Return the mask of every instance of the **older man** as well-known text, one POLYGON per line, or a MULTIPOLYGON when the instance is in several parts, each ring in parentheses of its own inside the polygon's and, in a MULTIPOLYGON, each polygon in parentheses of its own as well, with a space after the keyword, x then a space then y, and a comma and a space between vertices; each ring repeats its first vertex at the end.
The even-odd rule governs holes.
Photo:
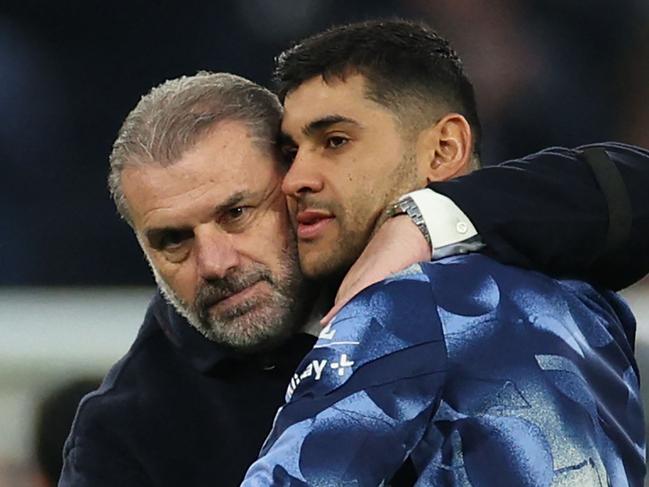
MULTIPOLYGON (((280 186, 285 170, 274 143, 281 116, 280 104, 271 93, 235 75, 204 73, 163 83, 142 99, 123 123, 111 157, 111 188, 120 212, 133 228, 168 303, 159 295, 151 303, 138 337, 126 356, 110 371, 100 389, 83 400, 65 450, 65 464, 61 486, 116 486, 237 485, 257 455, 297 364, 316 340, 304 330, 317 323, 329 301, 315 302, 311 283, 303 281, 295 264, 295 242, 280 186)), ((546 166, 548 157, 571 161, 584 169, 583 177, 569 178, 599 202, 592 209, 595 221, 606 221, 605 199, 586 165, 570 154, 538 156, 539 167, 546 166)), ((620 269, 613 277, 625 279, 638 269, 620 269)), ((640 160, 645 156, 632 150, 618 149, 628 157, 640 160)), ((489 218, 474 220, 490 229, 489 218)), ((575 216, 575 211, 566 208, 566 215, 575 216)))
MULTIPOLYGON (((618 485, 642 486, 645 471, 643 415, 633 351, 635 324, 632 314, 613 293, 599 291, 583 282, 555 280, 540 274, 499 264, 484 255, 476 254, 417 265, 358 294, 332 321, 294 375, 261 457, 250 469, 243 485, 386 486, 406 461, 416 485, 581 486, 618 485)), ((283 183, 297 230, 300 259, 305 274, 316 279, 340 275, 357 259, 385 209, 404 192, 470 172, 479 155, 472 133, 477 123, 470 88, 458 59, 445 40, 426 27, 402 21, 342 25, 304 41, 282 55, 277 70, 286 111, 282 126, 291 163, 283 183)), ((411 213, 413 201, 400 200, 389 211, 411 213)))

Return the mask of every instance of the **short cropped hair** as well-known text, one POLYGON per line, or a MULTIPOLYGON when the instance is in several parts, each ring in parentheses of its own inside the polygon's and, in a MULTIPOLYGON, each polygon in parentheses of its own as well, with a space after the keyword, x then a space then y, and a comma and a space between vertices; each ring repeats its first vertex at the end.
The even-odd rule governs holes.
POLYGON ((479 156, 481 129, 478 116, 473 86, 465 73, 460 59, 447 40, 423 23, 403 20, 374 20, 332 27, 323 32, 304 39, 277 56, 273 80, 278 96, 282 102, 289 93, 311 78, 321 75, 326 83, 333 78, 343 79, 350 74, 361 74, 366 78, 367 97, 392 111, 401 123, 421 130, 437 120, 430 118, 439 117, 440 104, 443 109, 462 114, 470 124, 474 138, 474 155, 479 156))
POLYGON ((268 90, 244 78, 228 73, 200 72, 193 76, 185 76, 164 82, 142 97, 134 109, 129 113, 119 131, 110 156, 109 189, 120 214, 128 223, 132 224, 121 183, 121 173, 126 165, 145 164, 171 165, 179 160, 185 151, 192 148, 209 130, 221 121, 241 121, 247 125, 257 144, 263 149, 272 150, 281 121, 282 108, 276 96, 268 90))

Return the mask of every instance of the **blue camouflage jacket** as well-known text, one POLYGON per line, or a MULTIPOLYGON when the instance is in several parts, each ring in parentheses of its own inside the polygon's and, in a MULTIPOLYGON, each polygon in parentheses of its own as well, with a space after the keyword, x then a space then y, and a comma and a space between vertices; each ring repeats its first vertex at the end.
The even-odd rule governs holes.
POLYGON ((418 265, 361 293, 339 313, 298 368, 258 460, 249 468, 243 486, 384 486, 408 457, 413 463, 421 486, 642 486, 645 469, 644 427, 637 368, 633 356, 635 322, 626 305, 612 292, 599 292, 583 282, 554 280, 540 274, 502 265, 482 255, 469 255, 418 265))

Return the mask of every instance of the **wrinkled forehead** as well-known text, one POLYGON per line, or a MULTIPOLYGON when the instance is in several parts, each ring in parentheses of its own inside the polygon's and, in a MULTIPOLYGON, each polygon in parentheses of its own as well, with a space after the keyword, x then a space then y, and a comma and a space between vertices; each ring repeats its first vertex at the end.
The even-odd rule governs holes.
POLYGON ((205 208, 222 204, 234 195, 244 192, 251 193, 263 193, 276 187, 281 180, 282 171, 275 151, 261 149, 245 127, 236 125, 223 126, 211 132, 183 154, 179 159, 168 165, 152 163, 127 166, 122 171, 122 183, 126 200, 135 222, 155 210, 164 208, 170 211, 182 208, 184 213, 191 213, 192 209, 200 205, 205 208))

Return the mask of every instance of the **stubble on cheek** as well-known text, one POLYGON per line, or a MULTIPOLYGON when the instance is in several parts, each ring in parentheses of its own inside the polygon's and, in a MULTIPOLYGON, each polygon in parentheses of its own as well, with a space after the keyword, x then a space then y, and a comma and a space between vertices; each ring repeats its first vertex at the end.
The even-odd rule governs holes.
MULTIPOLYGON (((300 263, 303 271, 308 278, 319 280, 340 280, 345 273, 364 249, 371 226, 363 217, 357 218, 341 207, 336 213, 336 218, 332 223, 332 227, 324 237, 314 242, 300 241, 298 245, 300 256, 300 263)), ((356 205, 362 202, 362 198, 357 197, 351 204, 356 205)), ((361 208, 360 213, 364 213, 361 208)))

